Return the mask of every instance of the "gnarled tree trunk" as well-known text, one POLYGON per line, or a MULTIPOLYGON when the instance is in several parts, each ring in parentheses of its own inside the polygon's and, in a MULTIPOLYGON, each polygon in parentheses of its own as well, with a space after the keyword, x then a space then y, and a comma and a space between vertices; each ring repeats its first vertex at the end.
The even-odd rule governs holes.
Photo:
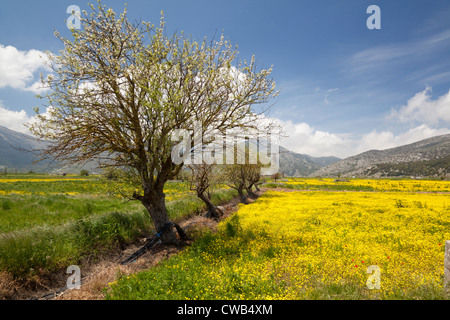
POLYGON ((252 189, 253 185, 251 185, 246 188, 248 196, 249 197, 254 199, 258 197, 257 196, 253 191, 252 189))
POLYGON ((244 184, 242 183, 240 184, 239 184, 237 188, 234 188, 237 190, 241 200, 241 204, 242 203, 246 204, 247 202, 247 198, 244 193, 244 184))
MULTIPOLYGON (((163 191, 164 190, 148 191, 148 189, 144 192, 144 196, 139 198, 141 202, 147 210, 153 222, 155 227, 155 231, 158 232, 163 228, 165 224, 170 222, 169 219, 168 214, 165 203, 165 195, 163 191)), ((160 235, 161 242, 167 244, 178 244, 178 240, 174 232, 173 228, 170 228, 160 235)))
POLYGON ((220 213, 218 209, 214 206, 208 196, 203 193, 199 194, 198 195, 198 196, 207 206, 208 211, 206 215, 205 216, 209 218, 218 218, 220 217, 220 213))

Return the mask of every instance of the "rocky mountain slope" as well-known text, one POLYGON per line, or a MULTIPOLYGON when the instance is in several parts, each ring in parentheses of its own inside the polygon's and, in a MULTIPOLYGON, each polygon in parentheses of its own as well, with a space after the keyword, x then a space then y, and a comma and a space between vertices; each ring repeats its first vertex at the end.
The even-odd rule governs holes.
POLYGON ((432 176, 436 177, 449 175, 450 149, 450 134, 433 137, 403 146, 382 150, 372 150, 353 156, 319 169, 310 175, 313 176, 342 176, 346 177, 357 176, 377 177, 390 176, 432 176))
POLYGON ((313 157, 308 155, 295 153, 287 149, 280 146, 280 172, 287 176, 307 176, 316 171, 322 167, 338 161, 340 160, 340 158, 334 157, 313 157))

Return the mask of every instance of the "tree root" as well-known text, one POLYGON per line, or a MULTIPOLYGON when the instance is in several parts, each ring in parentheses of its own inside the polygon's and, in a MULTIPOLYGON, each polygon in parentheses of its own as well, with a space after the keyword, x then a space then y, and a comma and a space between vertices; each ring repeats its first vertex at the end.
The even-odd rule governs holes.
POLYGON ((134 262, 140 257, 150 250, 151 247, 158 242, 162 234, 168 230, 172 227, 175 227, 181 239, 185 239, 188 237, 187 236, 183 229, 177 224, 173 222, 170 222, 165 224, 161 230, 150 238, 146 242, 142 247, 131 255, 126 259, 121 262, 122 265, 126 265, 126 264, 134 262))

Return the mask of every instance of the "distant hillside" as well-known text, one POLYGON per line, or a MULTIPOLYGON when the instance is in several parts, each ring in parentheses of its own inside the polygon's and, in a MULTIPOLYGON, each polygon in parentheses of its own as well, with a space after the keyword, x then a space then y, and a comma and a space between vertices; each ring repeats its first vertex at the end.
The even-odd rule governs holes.
POLYGON ((340 175, 346 177, 356 176, 379 177, 407 176, 436 177, 450 175, 449 167, 450 159, 450 134, 438 136, 423 140, 410 144, 384 150, 372 150, 350 157, 317 170, 310 176, 336 176, 340 175))
POLYGON ((338 161, 341 159, 334 157, 313 157, 308 155, 300 154, 290 151, 280 146, 280 173, 283 173, 287 176, 309 176, 309 175, 322 167, 338 161))
POLYGON ((371 176, 377 175, 380 176, 387 176, 391 177, 400 176, 424 176, 428 177, 433 176, 438 177, 443 176, 450 173, 450 155, 441 158, 429 160, 408 162, 395 164, 391 164, 385 163, 377 164, 366 170, 365 174, 371 176))
POLYGON ((37 172, 72 173, 79 173, 81 169, 86 169, 91 172, 95 170, 95 166, 91 165, 87 165, 82 167, 72 166, 67 166, 60 163, 52 162, 48 160, 44 160, 37 163, 33 163, 39 159, 36 154, 35 150, 45 147, 35 139, 33 136, 14 131, 0 125, 0 172, 4 172, 5 167, 8 172, 25 172, 32 171, 37 172))
MULTIPOLYGON (((48 161, 43 161, 36 164, 32 164, 38 159, 32 151, 43 147, 33 136, 14 131, 0 125, 0 173, 6 167, 9 172, 13 172, 16 170, 19 172, 27 172, 31 170, 35 172, 72 173, 79 173, 81 169, 86 169, 90 172, 98 171, 94 163, 89 164, 82 167, 68 166, 48 161)), ((307 176, 318 169, 324 166, 337 161, 341 159, 334 157, 313 157, 306 155, 294 153, 280 146, 280 171, 289 176, 307 176)))
POLYGON ((6 168, 10 170, 18 169, 20 171, 28 170, 45 171, 49 164, 48 162, 44 162, 37 164, 33 164, 37 159, 32 150, 41 147, 37 141, 32 136, 14 131, 0 125, 0 168, 6 168))

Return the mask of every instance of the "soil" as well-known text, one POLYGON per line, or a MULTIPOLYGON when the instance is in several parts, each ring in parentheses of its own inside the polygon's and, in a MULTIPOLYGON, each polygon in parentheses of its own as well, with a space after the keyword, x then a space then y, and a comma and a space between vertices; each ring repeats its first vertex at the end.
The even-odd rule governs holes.
MULTIPOLYGON (((237 210, 240 200, 238 196, 220 207, 225 212, 217 221, 203 216, 206 212, 176 222, 180 225, 187 234, 188 238, 180 241, 180 246, 156 244, 146 253, 134 262, 121 266, 121 262, 143 246, 147 239, 143 238, 133 244, 122 249, 100 257, 96 257, 95 261, 84 261, 80 264, 81 278, 81 285, 79 289, 66 289, 66 281, 70 276, 65 269, 43 278, 30 279, 20 283, 5 272, 0 273, 0 299, 17 300, 26 300, 30 299, 43 300, 103 300, 105 296, 104 289, 108 284, 116 280, 121 276, 125 276, 154 267, 160 262, 181 251, 200 235, 205 228, 215 232, 219 222, 232 214, 237 210)), ((263 187, 260 192, 256 192, 258 197, 266 191, 263 187)), ((249 204, 255 200, 248 199, 249 204)))

